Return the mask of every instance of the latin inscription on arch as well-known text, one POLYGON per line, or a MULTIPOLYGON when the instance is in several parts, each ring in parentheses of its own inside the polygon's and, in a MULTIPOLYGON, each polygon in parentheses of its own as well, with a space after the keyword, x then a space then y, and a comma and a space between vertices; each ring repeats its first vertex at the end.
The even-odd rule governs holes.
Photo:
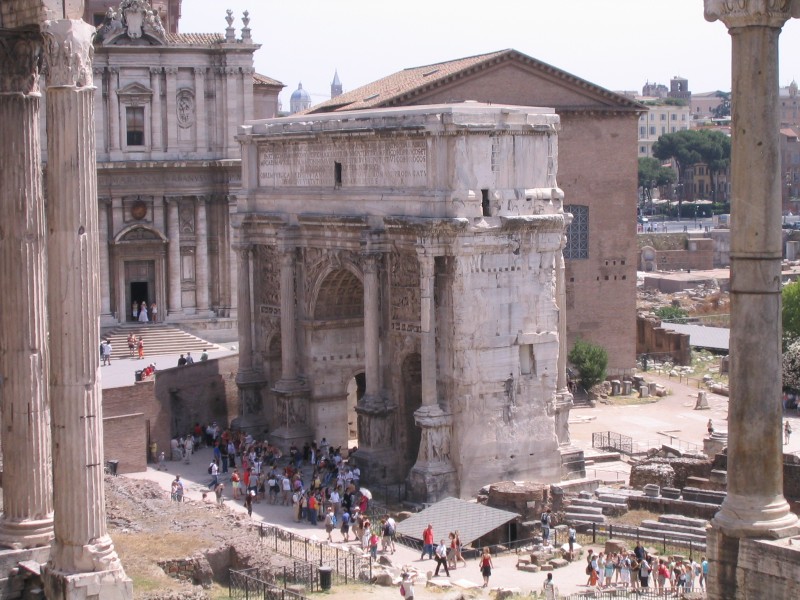
POLYGON ((360 187, 389 186, 422 187, 427 184, 427 146, 424 140, 366 140, 348 142, 338 146, 327 144, 301 142, 288 144, 270 144, 259 147, 259 187, 282 187, 286 186, 307 187, 317 186, 332 187, 336 185, 334 163, 342 164, 341 186, 360 187))

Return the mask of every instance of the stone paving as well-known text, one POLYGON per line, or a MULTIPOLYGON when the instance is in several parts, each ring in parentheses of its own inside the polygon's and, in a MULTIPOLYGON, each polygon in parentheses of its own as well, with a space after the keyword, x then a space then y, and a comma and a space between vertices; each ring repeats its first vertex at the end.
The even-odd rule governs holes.
MULTIPOLYGON (((591 448, 591 433, 599 431, 613 431, 625 434, 637 433, 636 439, 669 441, 669 436, 702 446, 707 421, 710 417, 719 429, 724 429, 727 412, 727 397, 708 394, 710 410, 694 411, 697 388, 666 378, 652 377, 666 385, 673 393, 652 404, 627 406, 608 406, 600 404, 595 408, 582 408, 573 410, 570 426, 573 443, 587 450, 591 448)), ((187 465, 181 462, 169 462, 167 473, 150 468, 145 472, 126 475, 128 477, 156 481, 167 491, 175 475, 180 474, 185 483, 188 497, 199 502, 210 478, 206 471, 211 458, 210 449, 201 449, 192 458, 191 464, 187 465)), ((489 587, 517 587, 523 590, 539 591, 547 573, 527 573, 516 570, 517 556, 512 552, 494 558, 495 567, 489 587)), ((290 507, 272 505, 263 502, 254 505, 253 520, 275 524, 312 539, 324 540, 326 536, 322 525, 294 522, 290 507)), ((581 559, 565 567, 554 571, 554 579, 562 595, 586 590, 585 565, 581 559)), ((389 557, 395 565, 410 565, 422 571, 433 571, 435 563, 429 560, 420 561, 418 552, 398 545, 397 553, 389 557)), ((450 581, 468 587, 482 583, 477 560, 468 560, 468 565, 452 571, 450 581)), ((598 464, 597 474, 607 479, 626 477, 626 463, 598 464)), ((792 421, 795 433, 785 451, 800 452, 800 418, 795 414, 785 416, 792 421)), ((242 504, 231 499, 231 490, 226 476, 219 479, 226 483, 226 505, 233 510, 244 511, 242 504)), ((416 594, 421 598, 433 597, 434 593, 418 584, 416 594)), ((128 377, 124 371, 128 365, 117 366, 123 373, 113 376, 128 377)), ((335 531, 333 543, 341 543, 341 536, 335 531)), ((103 368, 104 375, 114 370, 113 366, 103 368)), ((436 532, 436 538, 445 537, 448 532, 436 532)), ((479 590, 486 596, 489 590, 479 590)))

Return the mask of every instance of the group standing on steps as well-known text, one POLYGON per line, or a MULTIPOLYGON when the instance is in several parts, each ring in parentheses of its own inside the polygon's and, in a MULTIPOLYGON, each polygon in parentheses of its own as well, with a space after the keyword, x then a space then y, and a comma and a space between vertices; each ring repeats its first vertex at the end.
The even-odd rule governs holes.
POLYGON ((156 302, 152 302, 148 310, 148 303, 144 300, 140 303, 135 300, 132 304, 131 310, 132 320, 141 323, 149 323, 153 324, 157 322, 158 308, 156 302))

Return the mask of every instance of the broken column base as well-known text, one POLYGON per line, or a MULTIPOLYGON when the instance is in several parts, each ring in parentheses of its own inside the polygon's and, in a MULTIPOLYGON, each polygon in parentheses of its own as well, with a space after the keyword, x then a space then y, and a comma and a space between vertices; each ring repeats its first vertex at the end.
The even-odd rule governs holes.
POLYGON ((707 436, 703 439, 703 450, 706 455, 707 456, 712 458, 723 451, 728 444, 728 438, 727 431, 714 431, 711 435, 707 436))
POLYGON ((98 571, 86 573, 64 573, 52 570, 47 565, 42 568, 42 576, 44 583, 46 598, 50 600, 133 600, 133 585, 131 579, 126 576, 123 570, 98 571))
POLYGON ((402 481, 403 477, 402 466, 402 461, 398 460, 397 450, 392 448, 366 448, 360 445, 357 452, 347 461, 357 465, 361 471, 361 483, 367 486, 383 485, 402 481))
POLYGON ((800 572, 795 568, 800 561, 800 539, 797 526, 772 531, 777 539, 754 539, 733 537, 711 526, 707 532, 707 550, 710 563, 710 571, 707 583, 707 600, 754 600, 764 598, 780 600, 795 598, 800 585, 800 572))
POLYGON ((409 473, 406 482, 411 499, 415 501, 431 504, 448 497, 457 497, 457 479, 456 472, 452 465, 441 463, 442 464, 415 465, 409 473))
POLYGON ((563 480, 577 479, 586 477, 586 467, 584 450, 571 445, 559 447, 561 459, 561 472, 563 480))

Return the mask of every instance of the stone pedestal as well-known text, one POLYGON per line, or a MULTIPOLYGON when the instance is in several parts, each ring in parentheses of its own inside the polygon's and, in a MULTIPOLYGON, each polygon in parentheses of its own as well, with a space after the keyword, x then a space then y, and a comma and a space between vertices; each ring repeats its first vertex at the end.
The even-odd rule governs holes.
POLYGON ((422 430, 418 459, 408 476, 407 483, 411 498, 420 502, 432 503, 457 494, 457 480, 456 471, 451 461, 450 451, 452 416, 443 412, 438 406, 423 406, 414 413, 415 422, 422 430))
POLYGON ((259 434, 267 429, 270 425, 277 426, 269 420, 273 417, 264 413, 264 395, 267 384, 261 373, 251 371, 245 372, 240 371, 237 375, 236 382, 239 392, 240 407, 241 411, 234 424, 255 434, 259 434))
POLYGON ((299 381, 280 381, 273 390, 277 397, 277 411, 275 417, 274 429, 269 434, 269 442, 278 447, 284 454, 288 454, 289 448, 294 444, 299 450, 304 443, 312 441, 313 433, 308 423, 309 419, 309 389, 299 381))
POLYGON ((696 404, 694 410, 703 410, 710 409, 707 398, 707 391, 699 391, 698 394, 696 404))
POLYGON ((382 484, 402 480, 403 476, 401 461, 397 460, 395 419, 397 406, 371 405, 357 405, 359 446, 354 458, 361 471, 361 481, 368 485, 382 484))
POLYGON ((722 452, 728 443, 728 435, 726 431, 716 431, 703 439, 703 446, 704 452, 707 456, 712 458, 717 454, 722 452))

